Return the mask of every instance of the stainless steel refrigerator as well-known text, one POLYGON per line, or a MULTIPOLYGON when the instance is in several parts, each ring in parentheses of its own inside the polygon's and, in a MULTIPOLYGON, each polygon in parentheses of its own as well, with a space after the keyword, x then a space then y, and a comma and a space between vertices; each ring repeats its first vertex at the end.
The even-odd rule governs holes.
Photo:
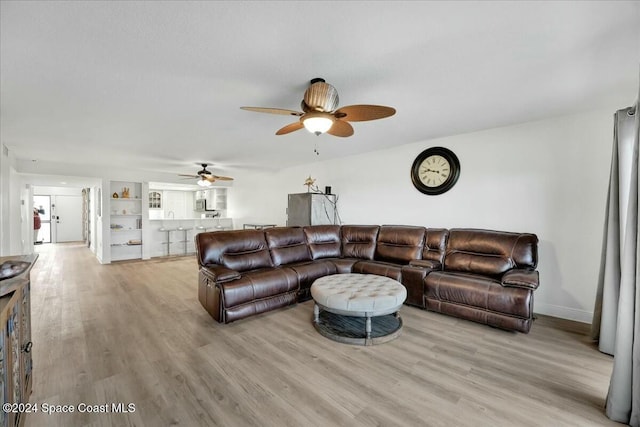
POLYGON ((332 194, 310 193, 301 193, 297 194, 288 194, 287 221, 287 226, 302 226, 315 225, 336 224, 336 195, 332 194))

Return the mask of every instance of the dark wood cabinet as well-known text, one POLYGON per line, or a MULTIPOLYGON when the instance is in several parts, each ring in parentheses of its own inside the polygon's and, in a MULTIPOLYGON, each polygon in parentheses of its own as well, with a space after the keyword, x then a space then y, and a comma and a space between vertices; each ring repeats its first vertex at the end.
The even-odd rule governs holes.
POLYGON ((3 294, 0 298, 0 400, 4 408, 0 412, 0 427, 20 426, 24 424, 25 414, 18 404, 27 403, 31 394, 32 378, 32 364, 31 317, 30 306, 31 294, 30 271, 38 255, 20 257, 6 257, 0 258, 0 264, 11 261, 29 262, 29 265, 21 273, 13 277, 0 281, 3 294), (4 404, 15 404, 8 412, 4 404))

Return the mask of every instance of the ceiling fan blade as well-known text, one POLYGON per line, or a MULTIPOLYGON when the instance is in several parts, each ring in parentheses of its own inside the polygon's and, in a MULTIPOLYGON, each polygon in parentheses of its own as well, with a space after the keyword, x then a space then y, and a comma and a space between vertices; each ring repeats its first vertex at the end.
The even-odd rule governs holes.
POLYGON ((396 111, 394 108, 390 107, 374 105, 352 105, 340 108, 334 112, 335 117, 344 120, 352 122, 355 121, 366 121, 380 119, 394 115, 396 111))
POLYGON ((249 111, 265 113, 284 115, 301 116, 304 114, 297 111, 285 109, 274 108, 252 107, 240 107, 241 109, 249 111))
POLYGON ((211 175, 211 178, 215 180, 226 181, 231 181, 235 179, 231 177, 223 176, 211 175))
POLYGON ((300 122, 295 122, 285 126, 277 131, 275 135, 282 135, 290 133, 298 130, 303 128, 305 126, 300 122))
POLYGON ((199 178, 199 175, 183 174, 178 174, 178 176, 184 177, 195 178, 199 178))
POLYGON ((331 128, 326 132, 329 134, 340 137, 348 137, 354 135, 354 130, 352 126, 347 122, 340 120, 335 120, 331 128))

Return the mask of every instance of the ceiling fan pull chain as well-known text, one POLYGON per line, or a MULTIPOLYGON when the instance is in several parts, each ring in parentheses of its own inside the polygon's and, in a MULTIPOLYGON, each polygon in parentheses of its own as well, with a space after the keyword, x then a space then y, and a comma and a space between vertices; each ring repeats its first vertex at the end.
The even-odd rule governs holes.
POLYGON ((318 157, 320 153, 319 154, 317 142, 315 142, 314 145, 314 152, 318 157))

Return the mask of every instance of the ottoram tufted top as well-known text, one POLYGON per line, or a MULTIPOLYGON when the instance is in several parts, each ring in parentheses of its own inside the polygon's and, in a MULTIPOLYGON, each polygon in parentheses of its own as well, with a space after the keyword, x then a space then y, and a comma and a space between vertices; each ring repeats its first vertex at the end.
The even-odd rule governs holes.
POLYGON ((316 303, 333 311, 349 312, 366 314, 373 317, 398 311, 404 302, 407 296, 406 288, 398 282, 387 277, 368 274, 335 274, 318 278, 311 287, 311 294, 316 303))

